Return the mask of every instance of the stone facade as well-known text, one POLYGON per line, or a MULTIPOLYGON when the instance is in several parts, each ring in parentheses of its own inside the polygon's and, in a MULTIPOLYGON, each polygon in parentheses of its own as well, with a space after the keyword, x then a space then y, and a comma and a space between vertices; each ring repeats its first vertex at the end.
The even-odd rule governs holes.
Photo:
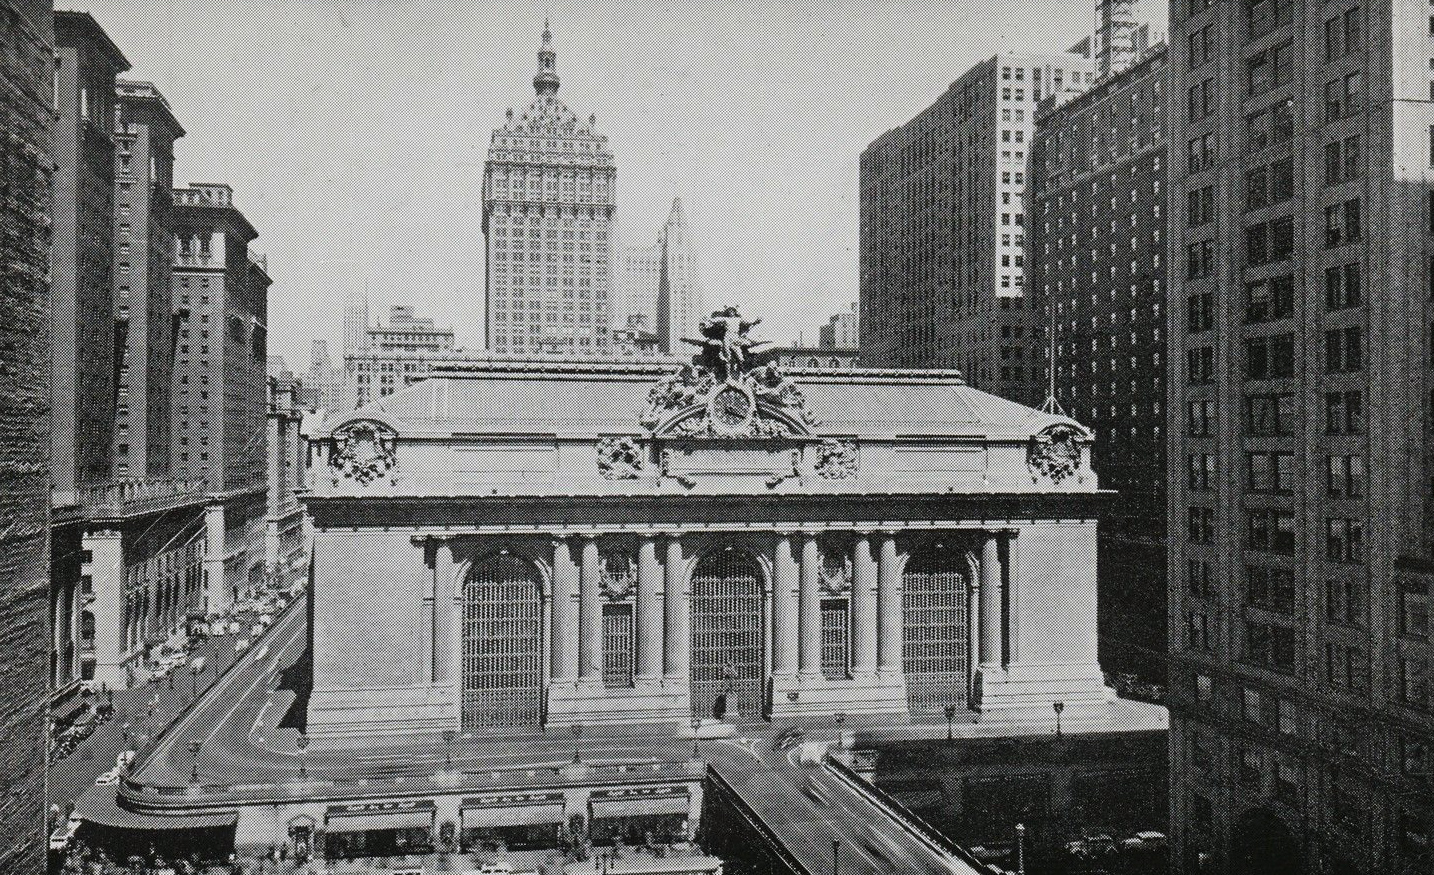
POLYGON ((5 618, 0 633, 0 679, 8 693, 9 706, 0 720, 0 764, 11 790, 0 803, 0 871, 34 871, 42 865, 41 845, 43 756, 37 741, 43 734, 46 674, 37 668, 46 664, 47 518, 50 436, 48 297, 50 266, 51 177, 54 169, 52 88, 54 43, 50 2, 0 2, 0 30, 9 35, 0 48, 0 113, 8 136, 0 145, 0 178, 6 182, 0 197, 0 220, 9 231, 0 242, 0 260, 6 268, 3 327, 7 366, 0 374, 0 396, 7 400, 0 418, 0 519, 0 614, 5 618))
POLYGON ((1164 677, 1167 501, 1166 412, 1165 295, 1170 153, 1166 115, 1169 87, 1167 53, 1163 45, 1145 54, 1136 65, 1102 78, 1079 96, 1048 97, 1038 109, 1028 185, 1031 208, 1027 222, 1026 267, 1043 344, 1055 356, 1054 394, 1067 411, 1098 434, 1094 466, 1107 486, 1122 496, 1102 523, 1100 535, 1100 582, 1103 660, 1111 670, 1139 672, 1154 680, 1164 677))
POLYGON ((1171 358, 1170 453, 1172 466, 1200 468, 1201 477, 1171 477, 1169 554, 1172 709, 1172 844, 1176 868, 1220 872, 1352 872, 1429 870, 1434 818, 1429 741, 1434 735, 1434 644, 1427 617, 1434 569, 1434 494, 1431 490, 1431 255, 1434 251, 1433 37, 1425 4, 1198 3, 1171 4, 1173 142, 1171 251, 1176 258, 1166 309, 1171 358))
POLYGON ((721 313, 702 326, 712 343, 702 363, 485 361, 458 363, 369 407, 329 418, 311 432, 309 509, 315 524, 312 648, 315 666, 307 729, 316 743, 428 732, 649 723, 677 725, 699 716, 816 720, 837 711, 887 721, 958 704, 992 716, 1046 714, 1057 699, 1077 713, 1107 706, 1095 649, 1095 509, 1100 499, 1082 427, 972 389, 951 372, 791 370, 748 364, 747 343, 721 313))
POLYGON ((1026 233, 1025 178, 1037 104, 1045 95, 1083 90, 1093 80, 1090 57, 1073 52, 1033 55, 1001 54, 976 64, 916 118, 872 141, 860 161, 860 321, 862 363, 873 366, 959 368, 973 387, 1036 406, 1045 393, 1040 347, 1035 341, 1033 311, 1025 294, 1024 239, 1026 233))

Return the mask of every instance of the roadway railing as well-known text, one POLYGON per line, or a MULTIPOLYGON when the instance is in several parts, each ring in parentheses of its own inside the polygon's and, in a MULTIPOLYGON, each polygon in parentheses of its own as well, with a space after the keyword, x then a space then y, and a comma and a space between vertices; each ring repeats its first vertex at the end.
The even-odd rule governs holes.
POLYGON ((878 807, 885 810, 889 816, 916 838, 981 872, 988 871, 983 863, 963 847, 955 842, 923 818, 913 812, 893 796, 872 782, 868 782, 843 762, 828 754, 823 763, 849 786, 878 807))
POLYGON ((804 865, 798 857, 792 853, 771 828, 741 796, 716 768, 708 768, 707 773, 712 780, 712 785, 720 791, 721 797, 731 803, 747 823, 766 839, 768 844, 788 867, 798 875, 811 875, 810 869, 804 865))
MULTIPOLYGON (((222 670, 218 671, 206 687, 182 706, 172 719, 156 733, 147 748, 139 752, 121 780, 121 785, 126 791, 175 794, 187 792, 188 787, 165 787, 161 785, 146 785, 130 780, 129 775, 138 774, 159 749, 173 728, 181 724, 210 691, 241 664, 252 658, 259 648, 253 646, 242 655, 230 661, 222 670)), ((269 633, 279 622, 296 609, 298 604, 310 596, 307 587, 302 593, 291 599, 285 609, 277 615, 275 620, 256 641, 267 638, 269 633)))

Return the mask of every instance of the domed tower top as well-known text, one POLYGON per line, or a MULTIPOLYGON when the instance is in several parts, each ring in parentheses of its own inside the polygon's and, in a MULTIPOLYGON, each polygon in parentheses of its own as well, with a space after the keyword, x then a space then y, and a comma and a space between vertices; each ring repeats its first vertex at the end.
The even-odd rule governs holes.
POLYGON ((551 47, 551 34, 548 20, 546 18, 542 35, 542 43, 538 54, 539 68, 533 79, 534 86, 538 95, 552 95, 556 93, 559 87, 560 81, 555 69, 556 54, 551 47))

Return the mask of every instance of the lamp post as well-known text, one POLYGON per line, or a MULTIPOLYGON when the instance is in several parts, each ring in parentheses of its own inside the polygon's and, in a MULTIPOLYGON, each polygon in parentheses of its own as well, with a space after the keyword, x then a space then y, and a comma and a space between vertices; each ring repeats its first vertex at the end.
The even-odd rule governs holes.
POLYGON ((1055 701, 1052 706, 1055 715, 1056 727, 1056 738, 1062 737, 1061 716, 1065 706, 1063 701, 1055 701))
POLYGON ((195 663, 190 665, 191 681, 191 695, 190 699, 192 704, 197 697, 197 678, 204 664, 200 663, 195 663))
POLYGON ((836 839, 832 839, 833 863, 833 875, 839 875, 840 871, 839 862, 839 857, 840 839, 836 839))
POLYGON ((445 770, 452 770, 451 751, 452 744, 456 737, 456 730, 448 729, 443 732, 445 744, 445 770))
POLYGON ((1024 841, 1026 829, 1022 823, 1018 823, 1015 827, 1016 841, 1016 855, 1017 875, 1025 875, 1024 860, 1024 841))
POLYGON ((189 742, 189 748, 192 755, 192 767, 190 779, 191 783, 198 783, 199 778, 198 773, 198 758, 202 743, 201 741, 196 739, 189 742))
POLYGON ((694 761, 701 761, 699 742, 700 743, 698 732, 702 724, 701 720, 695 712, 691 721, 691 725, 693 732, 693 752, 692 757, 694 761))
POLYGON ((571 728, 574 740, 574 747, 573 764, 581 764, 580 747, 580 740, 583 728, 581 724, 574 723, 571 728))
POLYGON ((306 779, 306 757, 305 753, 308 745, 308 740, 306 734, 302 731, 298 734, 297 743, 300 758, 299 769, 299 775, 301 780, 306 779))
POLYGON ((954 717, 957 711, 955 704, 946 704, 943 709, 947 720, 948 726, 947 740, 948 744, 954 741, 953 730, 954 717))

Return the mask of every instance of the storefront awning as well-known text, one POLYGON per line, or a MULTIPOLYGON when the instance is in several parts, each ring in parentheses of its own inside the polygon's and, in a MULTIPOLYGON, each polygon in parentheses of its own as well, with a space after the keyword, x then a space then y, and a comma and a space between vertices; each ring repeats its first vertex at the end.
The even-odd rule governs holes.
POLYGON ((522 826, 558 826, 564 822, 564 806, 560 804, 549 805, 478 808, 464 808, 461 813, 463 828, 471 828, 522 826))
POLYGON ((689 811, 689 802, 687 793, 683 790, 678 792, 634 793, 591 798, 592 817, 597 818, 607 818, 662 815, 687 815, 689 811))
POLYGON ((372 830, 431 828, 436 807, 431 800, 417 801, 355 803, 329 807, 325 820, 325 829, 330 832, 360 832, 372 830))
POLYGON ((363 832, 372 830, 427 829, 431 828, 433 817, 433 810, 388 812, 327 817, 325 827, 327 832, 363 832))

